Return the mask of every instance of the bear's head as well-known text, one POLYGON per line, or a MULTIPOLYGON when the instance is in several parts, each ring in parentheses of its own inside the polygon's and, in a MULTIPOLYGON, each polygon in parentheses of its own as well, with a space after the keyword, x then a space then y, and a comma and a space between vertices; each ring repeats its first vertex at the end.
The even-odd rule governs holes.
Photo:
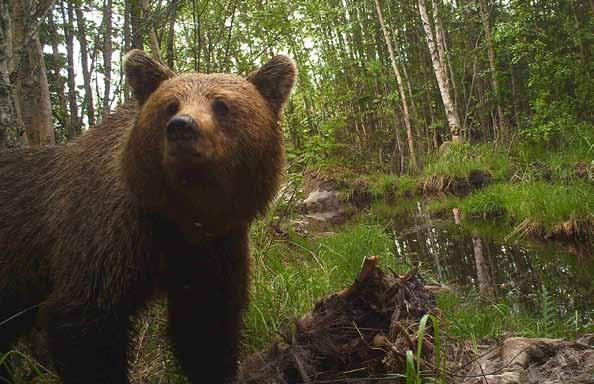
POLYGON ((184 233, 196 228, 213 233, 226 231, 234 226, 245 225, 265 209, 277 191, 283 167, 283 133, 279 125, 281 110, 289 95, 296 78, 296 68, 292 60, 284 56, 276 56, 261 68, 244 77, 227 74, 176 74, 141 51, 133 50, 125 57, 125 73, 134 96, 138 103, 138 114, 122 152, 124 178, 141 206, 147 210, 159 214, 185 228, 184 233))

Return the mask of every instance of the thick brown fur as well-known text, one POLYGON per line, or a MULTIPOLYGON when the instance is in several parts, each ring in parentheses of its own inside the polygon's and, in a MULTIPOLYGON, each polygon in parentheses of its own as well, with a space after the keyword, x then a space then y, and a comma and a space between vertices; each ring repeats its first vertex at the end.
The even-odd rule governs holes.
POLYGON ((280 55, 245 79, 234 75, 175 74, 137 50, 126 57, 126 75, 138 102, 123 107, 69 145, 0 152, 0 354, 9 350, 19 335, 26 332, 36 323, 45 330, 56 369, 64 383, 127 383, 127 353, 131 327, 130 318, 160 290, 168 296, 170 336, 175 354, 190 382, 224 383, 235 377, 242 313, 248 298, 248 228, 253 219, 266 208, 278 188, 283 164, 282 132, 278 124, 281 107, 286 100, 297 74, 293 62, 280 55), (173 116, 189 116, 197 125, 201 140, 194 146, 207 157, 182 157, 164 131, 173 116))

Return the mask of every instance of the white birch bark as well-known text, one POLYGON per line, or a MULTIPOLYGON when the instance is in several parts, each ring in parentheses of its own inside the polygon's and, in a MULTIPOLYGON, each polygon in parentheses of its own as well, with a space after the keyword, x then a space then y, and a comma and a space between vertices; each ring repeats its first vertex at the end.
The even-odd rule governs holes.
POLYGON ((402 78, 392 43, 382 15, 380 0, 375 0, 378 19, 380 23, 388 50, 393 70, 397 80, 398 89, 400 96, 404 117, 404 121, 407 133, 407 141, 409 149, 411 169, 417 169, 416 153, 415 148, 411 120, 409 112, 406 92, 405 92, 402 78))
POLYGON ((446 113, 448 124, 452 137, 452 142, 457 142, 461 141, 460 131, 461 127, 460 120, 454 104, 451 97, 451 94, 447 80, 446 70, 440 58, 437 45, 427 11, 425 0, 418 0, 418 4, 421 18, 430 54, 435 75, 436 76, 442 100, 446 113))

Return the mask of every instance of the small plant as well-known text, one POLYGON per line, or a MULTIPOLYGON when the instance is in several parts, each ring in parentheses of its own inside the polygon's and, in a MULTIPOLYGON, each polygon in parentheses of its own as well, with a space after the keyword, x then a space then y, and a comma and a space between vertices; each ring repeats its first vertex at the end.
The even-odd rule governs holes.
POLYGON ((440 330, 440 322, 438 318, 429 314, 425 314, 419 322, 419 327, 417 333, 417 339, 416 354, 411 350, 407 350, 405 355, 406 359, 406 384, 422 384, 423 380, 423 371, 421 366, 423 359, 423 346, 426 333, 428 328, 427 323, 430 319, 433 331, 433 351, 435 359, 435 370, 434 374, 430 375, 434 382, 446 383, 445 377, 446 371, 446 357, 444 352, 440 330))
POLYGON ((541 318, 536 325, 541 329, 539 333, 541 333, 545 337, 551 337, 552 334, 557 322, 554 313, 554 307, 552 298, 549 293, 547 289, 543 286, 541 293, 541 318))

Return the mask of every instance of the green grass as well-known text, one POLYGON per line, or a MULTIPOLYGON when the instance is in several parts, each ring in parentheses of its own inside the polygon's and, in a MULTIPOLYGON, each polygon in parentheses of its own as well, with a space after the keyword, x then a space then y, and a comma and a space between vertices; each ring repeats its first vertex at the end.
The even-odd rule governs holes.
POLYGON ((397 197, 411 197, 416 194, 419 182, 418 178, 411 176, 398 176, 394 174, 377 173, 371 175, 366 178, 369 188, 370 193, 375 200, 385 199, 389 199, 397 197))
MULTIPOLYGON (((250 352, 263 348, 290 326, 294 318, 311 310, 315 302, 327 294, 339 291, 350 285, 359 271, 364 256, 379 255, 384 267, 388 266, 401 273, 408 269, 408 265, 396 265, 392 248, 392 240, 382 227, 365 221, 351 225, 332 235, 308 240, 294 235, 288 240, 271 240, 262 245, 262 239, 257 239, 254 248, 253 284, 250 306, 246 321, 245 340, 245 351, 250 352)), ((442 329, 444 333, 462 340, 471 340, 477 343, 485 339, 498 339, 509 334, 536 337, 571 337, 587 331, 593 332, 592 324, 580 324, 581 314, 569 314, 566 319, 558 317, 553 297, 543 288, 539 294, 540 308, 534 313, 518 312, 514 304, 503 299, 498 302, 486 302, 474 293, 443 294, 438 296, 438 305, 444 314, 442 329)))
POLYGON ((422 175, 426 177, 435 176, 441 176, 453 178, 459 177, 466 178, 473 171, 477 170, 489 172, 494 180, 507 180, 511 171, 510 164, 510 160, 507 154, 501 149, 495 149, 490 145, 451 144, 447 151, 431 158, 423 169, 422 175))
POLYGON ((318 299, 327 294, 338 291, 350 285, 360 269, 363 259, 367 256, 379 256, 383 265, 395 267, 391 240, 381 227, 371 224, 360 223, 353 225, 334 235, 309 240, 292 235, 290 240, 280 240, 264 243, 255 238, 254 259, 250 308, 246 317, 245 342, 248 350, 256 350, 266 345, 285 327, 291 323, 291 319, 310 310, 318 299))
POLYGON ((594 332, 594 324, 582 322, 580 313, 571 313, 563 317, 559 316, 555 309, 557 306, 553 298, 546 289, 542 288, 539 294, 539 307, 535 313, 517 312, 513 304, 502 300, 495 302, 487 302, 481 299, 476 292, 471 292, 465 295, 447 293, 439 294, 437 298, 438 307, 443 311, 444 317, 442 326, 448 335, 461 340, 469 340, 475 344, 487 340, 497 340, 504 336, 542 337, 574 339, 581 334, 594 332))
POLYGON ((545 236, 588 236, 594 222, 594 185, 580 181, 575 181, 571 184, 551 184, 541 181, 532 181, 524 183, 514 184, 502 183, 491 185, 464 198, 449 197, 444 200, 437 200, 429 203, 429 210, 434 212, 457 207, 461 209, 464 218, 493 218, 498 217, 517 226, 515 232, 545 236))
POLYGON ((550 145, 521 142, 517 144, 517 149, 514 151, 513 160, 520 172, 520 177, 527 177, 542 176, 542 172, 547 172, 553 180, 558 180, 571 181, 575 176, 575 165, 579 162, 584 162, 589 165, 594 159, 594 125, 581 123, 583 124, 576 124, 570 131, 565 133, 561 142, 550 145))

